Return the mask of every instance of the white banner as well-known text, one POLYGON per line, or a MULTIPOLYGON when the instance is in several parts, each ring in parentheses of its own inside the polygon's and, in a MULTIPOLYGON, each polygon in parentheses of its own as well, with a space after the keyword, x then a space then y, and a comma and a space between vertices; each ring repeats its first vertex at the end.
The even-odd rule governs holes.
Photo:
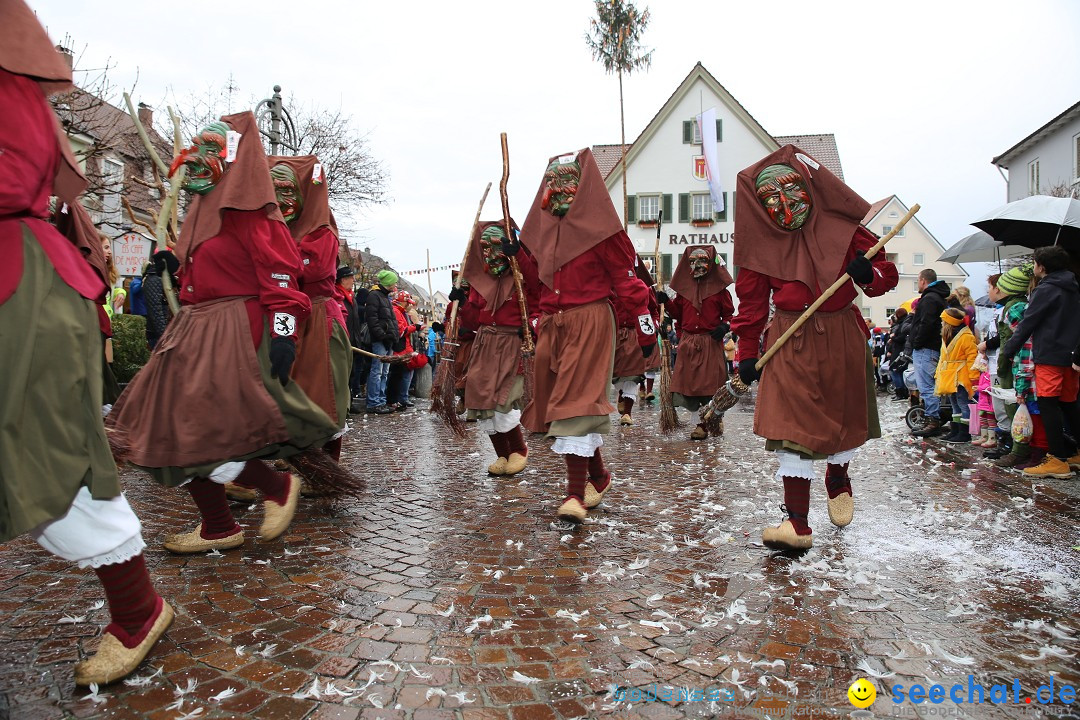
POLYGON ((718 164, 716 129, 716 108, 710 108, 697 116, 703 147, 703 152, 708 172, 708 182, 715 212, 722 212, 725 208, 718 164))

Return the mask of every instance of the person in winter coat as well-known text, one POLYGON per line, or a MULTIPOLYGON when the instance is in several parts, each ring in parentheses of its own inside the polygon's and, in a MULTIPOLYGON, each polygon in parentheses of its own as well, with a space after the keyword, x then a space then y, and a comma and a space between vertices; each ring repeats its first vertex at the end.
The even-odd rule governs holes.
POLYGON ((171 318, 162 275, 166 273, 172 278, 173 287, 178 286, 174 276, 179 269, 179 261, 171 251, 163 250, 154 254, 144 273, 142 288, 146 309, 146 333, 148 345, 152 351, 164 332, 171 318))
MULTIPOLYGON (((377 283, 368 294, 365 313, 366 321, 372 344, 372 353, 385 357, 391 354, 398 337, 397 326, 390 298, 391 294, 397 291, 398 275, 390 270, 381 270, 377 276, 377 283)), ((390 364, 372 358, 367 385, 367 413, 387 414, 393 411, 387 406, 386 389, 390 364)))
POLYGON ((921 294, 908 337, 905 354, 914 365, 917 388, 923 401, 927 419, 926 425, 921 429, 913 431, 913 435, 921 437, 932 437, 938 434, 942 426, 940 401, 934 393, 934 376, 940 356, 941 334, 941 314, 946 306, 946 298, 951 294, 948 284, 937 279, 936 271, 928 268, 919 273, 918 286, 921 294))
POLYGON ((966 324, 966 313, 958 308, 948 308, 939 315, 942 321, 940 357, 935 374, 935 394, 949 401, 953 410, 950 426, 950 433, 944 440, 948 443, 966 443, 972 440, 968 431, 969 410, 969 400, 972 396, 980 373, 972 368, 978 353, 974 336, 966 324))
POLYGON ((903 379, 903 374, 908 366, 908 362, 904 356, 905 348, 913 317, 903 308, 898 308, 894 315, 895 320, 886 351, 886 359, 889 363, 889 369, 895 393, 893 401, 902 402, 908 399, 909 393, 903 379))
MULTIPOLYGON (((337 269, 337 291, 341 295, 346 321, 346 326, 352 346, 363 349, 365 344, 370 345, 367 339, 366 320, 361 314, 354 289, 355 271, 350 267, 344 266, 337 269)), ((350 377, 350 413, 355 414, 361 411, 362 394, 361 389, 369 371, 368 358, 355 352, 350 377)))
POLYGON ((400 291, 392 296, 392 307, 395 317, 397 338, 394 347, 394 355, 410 358, 405 363, 397 363, 390 373, 390 380, 387 385, 387 406, 394 411, 401 411, 415 405, 409 398, 409 392, 415 370, 426 364, 426 357, 415 350, 412 340, 414 333, 422 331, 422 324, 410 315, 410 309, 415 309, 417 302, 408 291, 400 291))
POLYGON ((1048 453, 1041 464, 1024 470, 1025 475, 1035 477, 1069 478, 1073 476, 1072 466, 1080 466, 1080 456, 1075 445, 1067 446, 1064 434, 1064 420, 1068 420, 1075 433, 1080 426, 1080 406, 1077 402, 1080 376, 1071 366, 1074 352, 1080 339, 1080 288, 1075 275, 1069 270, 1070 255, 1060 246, 1040 247, 1034 252, 1034 274, 1042 280, 1031 296, 1025 314, 1006 344, 1001 349, 1000 354, 1010 358, 1017 354, 1027 339, 1031 338, 1039 412, 1047 437, 1048 453))

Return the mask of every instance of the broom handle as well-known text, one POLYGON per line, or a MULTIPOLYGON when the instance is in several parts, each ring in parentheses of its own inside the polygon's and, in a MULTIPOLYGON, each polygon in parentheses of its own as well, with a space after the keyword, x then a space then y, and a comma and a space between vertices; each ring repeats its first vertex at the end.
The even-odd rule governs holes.
MULTIPOLYGON (((803 313, 778 339, 754 366, 759 372, 778 351, 834 293, 850 280, 850 276, 845 272, 810 306, 803 313)), ((889 242, 920 209, 920 205, 915 204, 892 229, 864 254, 864 258, 871 259, 889 242)))
MULTIPOLYGON (((479 203, 478 207, 466 246, 465 253, 460 268, 458 278, 454 285, 455 289, 459 289, 464 278, 464 274, 469 256, 472 240, 478 226, 481 213, 492 184, 490 181, 486 187, 479 203)), ((455 300, 451 306, 450 322, 446 333, 446 337, 450 338, 452 346, 456 340, 457 320, 457 313, 459 306, 459 301, 455 300)))
MULTIPOLYGON (((522 321, 522 351, 527 354, 533 351, 532 335, 529 328, 527 304, 523 288, 522 277, 516 257, 510 255, 508 258, 512 273, 517 294, 522 321)), ((512 243, 515 239, 512 230, 509 209, 507 188, 509 173, 509 163, 507 133, 500 133, 500 139, 503 165, 503 169, 500 186, 500 192, 503 215, 503 224, 508 241, 512 243)))

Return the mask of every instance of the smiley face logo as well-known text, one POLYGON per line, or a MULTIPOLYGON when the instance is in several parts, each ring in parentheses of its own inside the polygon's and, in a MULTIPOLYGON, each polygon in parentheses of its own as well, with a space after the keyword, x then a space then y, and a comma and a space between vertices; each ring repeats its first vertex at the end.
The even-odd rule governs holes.
POLYGON ((848 690, 848 698, 851 704, 857 708, 864 709, 873 704, 876 698, 876 689, 873 684, 865 679, 861 678, 852 683, 848 690))

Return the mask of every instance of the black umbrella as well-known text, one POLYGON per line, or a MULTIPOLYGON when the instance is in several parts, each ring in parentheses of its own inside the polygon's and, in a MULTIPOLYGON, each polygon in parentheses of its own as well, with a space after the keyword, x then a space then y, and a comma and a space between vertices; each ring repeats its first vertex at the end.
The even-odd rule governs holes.
POLYGON ((1042 195, 1033 195, 1000 207, 972 223, 1004 245, 1016 245, 1032 248, 1056 245, 1061 245, 1075 254, 1080 254, 1080 201, 1069 198, 1060 198, 1042 195))

